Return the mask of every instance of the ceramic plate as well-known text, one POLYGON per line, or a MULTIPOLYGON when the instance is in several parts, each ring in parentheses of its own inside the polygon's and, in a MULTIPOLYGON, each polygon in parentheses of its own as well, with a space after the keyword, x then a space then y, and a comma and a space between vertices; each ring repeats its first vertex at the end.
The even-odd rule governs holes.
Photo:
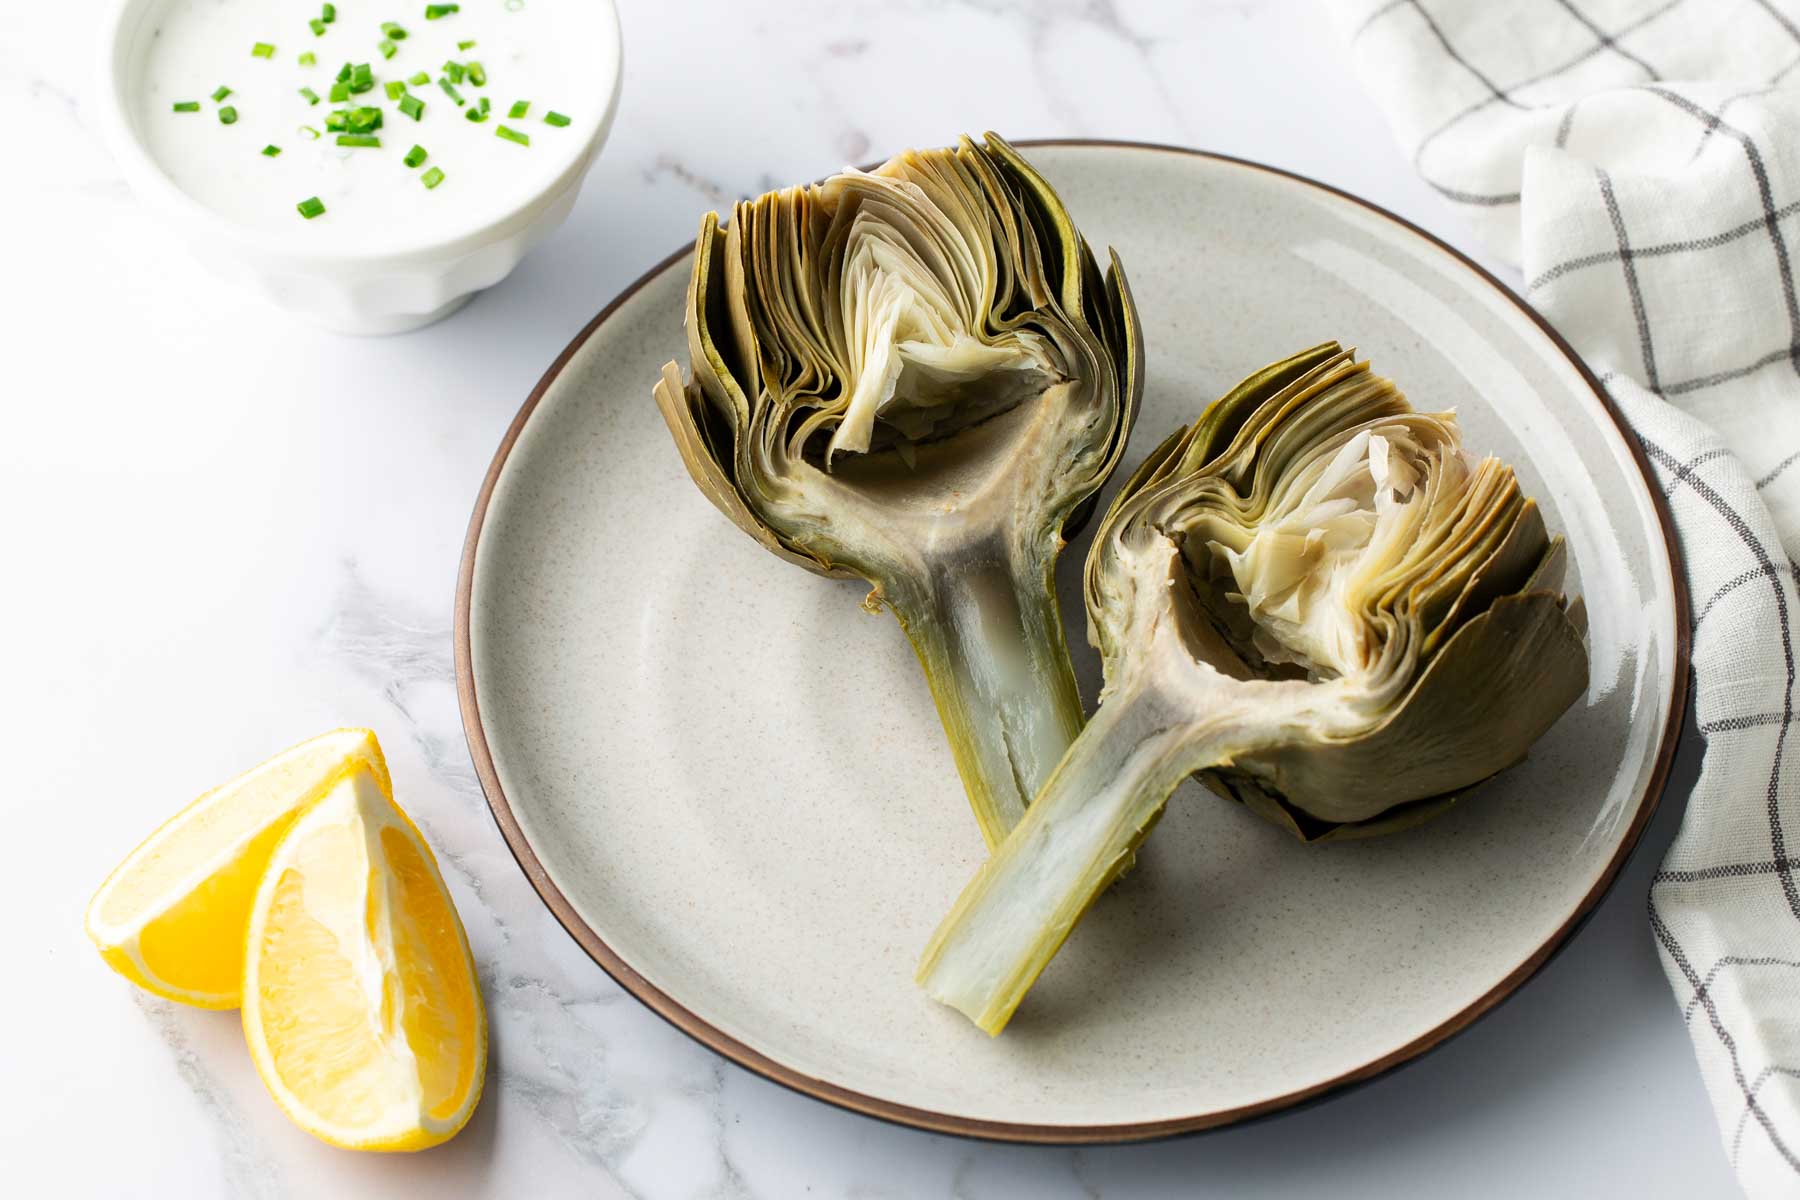
MULTIPOLYGON (((1661 497, 1594 379, 1531 311, 1479 268, 1405 222, 1332 189, 1251 164, 1153 146, 1053 143, 1028 150, 1094 245, 1119 249, 1145 320, 1150 378, 1127 465, 1249 370, 1332 336, 1357 347, 1423 407, 1457 409, 1472 447, 1509 459, 1568 543, 1591 618, 1592 688, 1518 767, 1425 828, 1383 840, 1310 848, 1191 783, 1178 793, 1131 876, 1096 906, 1000 1038, 990 1039, 913 987, 914 958, 983 855, 923 679, 895 621, 860 609, 862 590, 782 563, 718 515, 689 481, 649 394, 663 362, 684 357, 685 250, 650 272, 594 321, 547 372, 500 447, 474 513, 458 592, 457 661, 464 721, 475 763, 504 836, 549 907, 597 962, 653 1009, 717 1051, 773 1079, 848 1108, 940 1131, 1035 1141, 1127 1140, 1197 1129, 1267 1112, 1382 1071, 1442 1041, 1497 1003, 1540 967, 1605 891, 1645 825, 1666 778, 1686 684, 1685 603, 1661 497)), ((1061 561, 1068 628, 1079 643, 1081 537, 1061 561)), ((1098 691, 1095 655, 1076 646, 1085 695, 1098 691)))

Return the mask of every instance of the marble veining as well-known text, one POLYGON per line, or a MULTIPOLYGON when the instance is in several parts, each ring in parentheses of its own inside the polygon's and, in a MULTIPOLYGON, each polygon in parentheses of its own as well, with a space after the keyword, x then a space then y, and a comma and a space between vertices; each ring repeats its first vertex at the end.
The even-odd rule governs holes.
POLYGON ((132 1001, 168 1049, 177 1075, 206 1113, 214 1131, 221 1175, 231 1194, 261 1200, 276 1200, 285 1194, 280 1168, 269 1159, 258 1141, 221 1093, 204 1057, 193 1048, 176 1004, 145 993, 133 992, 132 1001))
POLYGON ((456 706, 450 644, 451 593, 468 514, 487 462, 519 403, 565 342, 626 283, 690 237, 703 209, 903 148, 994 127, 1011 137, 1114 137, 1187 143, 1284 164, 1368 196, 1457 241, 1454 217, 1416 180, 1347 68, 1326 15, 1306 0, 710 0, 693 6, 622 0, 627 76, 615 131, 571 219, 508 280, 442 325, 400 338, 353 342, 299 326, 211 278, 130 198, 92 128, 100 0, 0 5, 0 87, 15 170, 0 191, 0 254, 16 284, 0 302, 9 435, 0 442, 0 538, 16 571, 0 594, 6 677, 0 726, 14 735, 0 904, 8 919, 0 1157, 20 1195, 739 1197, 1052 1197, 1459 1194, 1722 1194, 1730 1177, 1680 1025, 1641 923, 1642 888, 1673 827, 1659 820, 1617 894, 1547 973, 1478 1028, 1409 1069, 1351 1097, 1239 1130, 1155 1146, 1080 1150, 979 1145, 875 1123, 780 1089, 701 1049, 627 996, 578 949, 540 904, 499 837, 469 765, 456 706), (120 856, 181 802, 287 744, 341 723, 375 726, 387 747, 399 796, 433 844, 472 938, 492 1024, 492 1065, 481 1109, 458 1140, 421 1156, 360 1156, 323 1147, 285 1122, 249 1068, 234 1014, 196 1012, 137 995, 93 956, 79 929, 86 898, 120 856))

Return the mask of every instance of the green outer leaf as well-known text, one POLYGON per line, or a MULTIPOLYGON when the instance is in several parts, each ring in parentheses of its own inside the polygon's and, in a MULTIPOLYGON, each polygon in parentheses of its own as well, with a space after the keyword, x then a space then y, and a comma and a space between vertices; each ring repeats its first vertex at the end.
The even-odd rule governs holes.
POLYGON ((1565 614, 1561 597, 1547 591, 1500 597, 1487 611, 1469 621, 1440 651, 1395 709, 1377 726, 1354 738, 1317 738, 1282 743, 1236 755, 1233 766, 1273 796, 1326 824, 1377 820, 1404 802, 1456 793, 1512 765, 1586 691, 1588 672, 1582 636, 1565 614))
POLYGON ((718 298, 722 292, 711 282, 724 236, 719 230, 715 212, 704 216, 690 276, 687 328, 691 362, 695 364, 694 386, 683 386, 677 366, 668 363, 652 392, 689 473, 704 496, 730 520, 772 552, 786 560, 822 574, 846 577, 851 574, 792 546, 755 515, 727 473, 732 436, 728 420, 720 416, 719 410, 742 412, 747 421, 749 402, 736 382, 736 375, 713 333, 729 328, 717 323, 717 305, 696 303, 697 297, 718 298))
POLYGON ((1209 789, 1224 798, 1239 802, 1259 816, 1308 844, 1324 844, 1339 841, 1355 840, 1409 830, 1447 812, 1469 789, 1460 789, 1455 793, 1401 804, 1365 821, 1349 823, 1333 823, 1320 821, 1296 809, 1269 791, 1253 777, 1228 770, 1208 770, 1195 776, 1209 789))
POLYGON ((1267 402, 1291 388, 1318 368, 1347 353, 1337 341, 1326 342, 1259 370, 1242 381, 1223 397, 1208 407, 1190 429, 1178 459, 1170 463, 1164 476, 1186 474, 1202 469, 1231 446, 1246 422, 1267 402))

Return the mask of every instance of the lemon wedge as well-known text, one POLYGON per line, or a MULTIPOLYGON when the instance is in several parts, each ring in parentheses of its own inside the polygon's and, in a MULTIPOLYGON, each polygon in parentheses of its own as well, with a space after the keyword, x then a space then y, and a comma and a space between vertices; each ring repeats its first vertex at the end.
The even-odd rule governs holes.
POLYGON ((418 1150, 446 1141, 468 1121, 482 1092, 487 1048, 486 1019, 467 939, 430 849, 372 770, 356 765, 295 821, 273 851, 251 912, 246 944, 242 1018, 254 1065, 277 1103, 299 1126, 332 1145, 361 1150, 418 1150))
POLYGON ((384 791, 389 787, 387 766, 373 732, 347 728, 322 735, 290 749, 193 801, 141 843, 105 881, 88 906, 85 929, 107 963, 132 982, 165 998, 205 1008, 231 1008, 239 1005, 245 934, 253 900, 273 848, 302 809, 322 795, 353 763, 363 765, 384 791))

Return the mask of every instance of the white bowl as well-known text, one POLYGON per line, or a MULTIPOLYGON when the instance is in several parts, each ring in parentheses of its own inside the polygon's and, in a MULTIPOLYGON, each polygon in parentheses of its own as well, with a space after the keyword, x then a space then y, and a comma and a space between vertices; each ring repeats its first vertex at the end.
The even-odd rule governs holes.
POLYGON ((601 20, 608 39, 596 48, 593 68, 608 96, 580 151, 539 189, 507 209, 471 212, 468 228, 434 240, 377 249, 318 248, 299 222, 292 234, 244 226, 196 200, 175 183, 145 147, 131 103, 158 11, 167 0, 116 0, 103 28, 103 71, 97 108, 109 146, 133 192, 173 224, 197 257, 216 273, 328 328, 351 334, 388 334, 419 328, 451 314, 479 291, 502 280, 530 250, 565 219, 606 136, 617 108, 622 72, 622 44, 614 0, 590 0, 611 20, 601 20))

